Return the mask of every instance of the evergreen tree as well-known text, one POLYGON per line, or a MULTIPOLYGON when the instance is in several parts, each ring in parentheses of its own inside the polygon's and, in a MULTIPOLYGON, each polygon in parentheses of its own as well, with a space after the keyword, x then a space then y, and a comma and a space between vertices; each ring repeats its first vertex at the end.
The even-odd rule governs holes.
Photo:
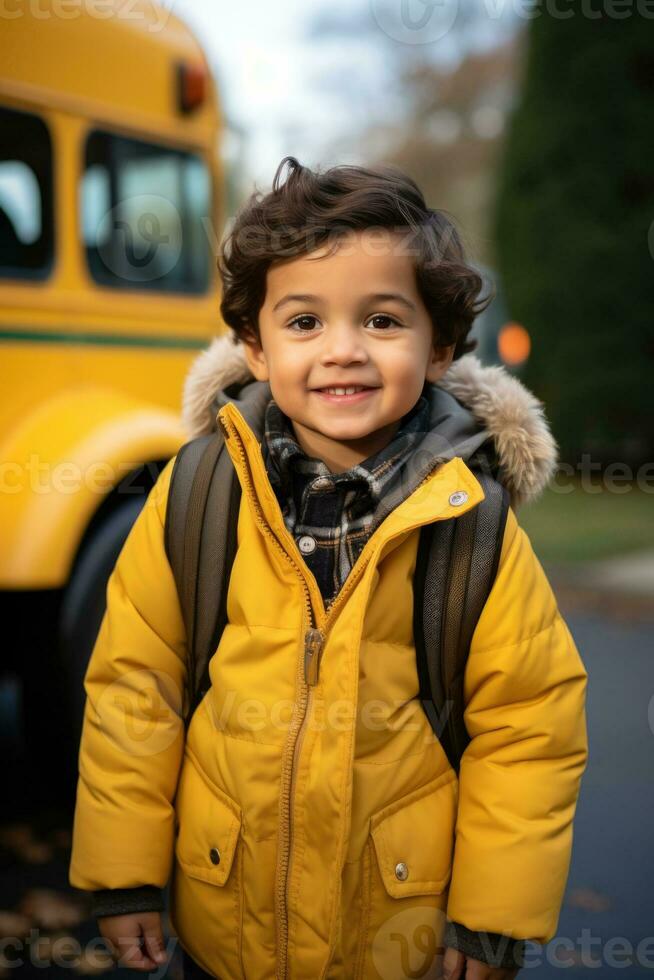
POLYGON ((494 222, 500 276, 504 283, 510 316, 528 327, 533 349, 521 377, 543 401, 563 458, 576 463, 581 452, 591 452, 593 460, 639 462, 650 459, 654 440, 654 416, 648 401, 654 378, 654 11, 643 4, 613 4, 606 0, 544 6, 530 24, 525 76, 505 143, 494 222))

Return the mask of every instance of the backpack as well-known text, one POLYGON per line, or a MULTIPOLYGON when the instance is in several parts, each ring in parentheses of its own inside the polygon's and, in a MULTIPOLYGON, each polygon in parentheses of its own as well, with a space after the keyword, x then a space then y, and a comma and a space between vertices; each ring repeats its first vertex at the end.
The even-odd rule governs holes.
MULTIPOLYGON (((421 526, 414 578, 413 630, 422 707, 453 768, 458 774, 462 753, 470 740, 464 721, 463 683, 465 666, 473 633, 493 583, 498 566, 509 503, 509 493, 493 474, 498 471, 490 456, 478 451, 467 463, 484 489, 485 499, 461 515, 421 526)), ((236 548, 241 487, 229 453, 225 450, 222 430, 218 425, 215 431, 190 440, 178 451, 171 476, 164 528, 165 550, 175 579, 187 636, 188 660, 183 712, 186 731, 194 711, 210 687, 209 664, 227 622, 226 608, 227 590, 236 548)), ((258 440, 262 440, 264 412, 271 393, 268 383, 252 382, 244 386, 236 385, 233 398, 226 387, 225 396, 234 401, 258 440)))

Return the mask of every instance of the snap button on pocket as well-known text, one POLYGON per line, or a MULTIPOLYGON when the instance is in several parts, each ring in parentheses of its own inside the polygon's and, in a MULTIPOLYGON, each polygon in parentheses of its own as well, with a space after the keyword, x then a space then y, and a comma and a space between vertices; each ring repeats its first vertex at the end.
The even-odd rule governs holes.
POLYGON ((408 868, 406 864, 400 861, 395 868, 395 874, 398 879, 402 881, 407 880, 409 873, 408 868))
POLYGON ((456 491, 450 495, 449 499, 449 503, 453 506, 457 506, 465 503, 468 499, 468 494, 464 491, 456 491))
POLYGON ((210 859, 213 864, 216 865, 220 863, 220 853, 218 849, 212 846, 209 853, 210 859))

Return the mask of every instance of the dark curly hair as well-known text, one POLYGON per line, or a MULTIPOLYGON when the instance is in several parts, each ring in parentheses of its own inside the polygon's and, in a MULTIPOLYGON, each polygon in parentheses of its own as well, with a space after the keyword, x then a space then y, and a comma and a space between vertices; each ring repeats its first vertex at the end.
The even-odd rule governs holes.
POLYGON ((241 208, 221 246, 217 264, 224 288, 220 309, 223 320, 240 340, 260 339, 258 317, 266 296, 266 274, 272 263, 311 252, 331 240, 335 246, 345 234, 373 228, 403 233, 403 242, 414 256, 418 290, 431 318, 438 347, 455 345, 454 360, 476 348, 478 341, 466 339, 476 316, 489 305, 494 295, 478 300, 483 284, 480 274, 467 263, 459 232, 443 211, 428 208, 417 184, 399 169, 389 165, 371 169, 343 164, 318 173, 300 164, 294 156, 285 156, 277 168, 271 191, 264 196, 256 190, 241 208), (285 165, 289 165, 289 177, 283 184, 280 179, 285 165))

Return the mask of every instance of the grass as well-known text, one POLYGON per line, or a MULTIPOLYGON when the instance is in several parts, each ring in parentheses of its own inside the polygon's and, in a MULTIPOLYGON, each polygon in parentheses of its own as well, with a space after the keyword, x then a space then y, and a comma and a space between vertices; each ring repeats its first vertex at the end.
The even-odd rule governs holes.
POLYGON ((518 508, 517 519, 529 536, 535 551, 542 562, 565 563, 603 559, 645 549, 654 549, 654 486, 650 493, 631 484, 622 492, 600 488, 595 479, 590 490, 582 488, 580 481, 566 481, 564 488, 550 487, 535 503, 518 508))

